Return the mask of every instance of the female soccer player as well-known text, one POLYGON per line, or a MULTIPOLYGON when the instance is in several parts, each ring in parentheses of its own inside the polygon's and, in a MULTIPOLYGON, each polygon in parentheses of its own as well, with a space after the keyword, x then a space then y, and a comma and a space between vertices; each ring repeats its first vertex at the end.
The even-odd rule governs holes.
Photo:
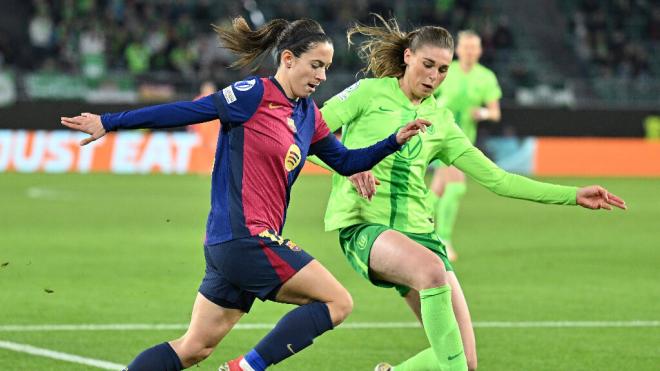
POLYGON ((347 175, 366 170, 401 146, 430 123, 423 120, 415 120, 371 147, 348 151, 330 132, 310 95, 326 78, 326 71, 332 62, 333 48, 331 41, 317 22, 310 20, 273 20, 257 30, 251 29, 243 18, 235 18, 232 30, 216 30, 224 47, 238 54, 237 66, 247 66, 274 48, 278 67, 275 76, 268 78, 251 77, 231 85, 218 92, 192 102, 179 102, 100 116, 86 113, 76 117, 61 117, 62 125, 90 134, 80 145, 84 145, 102 137, 107 132, 120 129, 157 128, 187 125, 219 118, 222 124, 212 177, 211 208, 208 219, 205 245, 206 271, 193 307, 189 329, 181 338, 152 347, 139 354, 128 367, 129 371, 180 370, 191 366, 208 357, 219 342, 251 307, 256 298, 300 305, 283 317, 272 330, 248 353, 221 366, 221 370, 263 370, 312 344, 314 338, 342 322, 352 309, 352 300, 346 289, 317 261, 291 241, 280 236, 283 227, 292 184, 296 179, 308 154, 316 154, 338 172, 347 175))
MULTIPOLYGON (((498 122, 501 117, 499 101, 502 93, 494 73, 478 62, 482 52, 480 36, 473 31, 466 30, 458 33, 456 49, 458 60, 451 63, 448 70, 447 77, 434 93, 440 105, 446 106, 454 115, 455 121, 474 145, 476 141, 478 122, 486 120, 498 122)), ((461 199, 466 191, 465 175, 454 166, 446 166, 437 160, 433 165, 437 165, 431 184, 432 196, 436 195, 441 198, 432 197, 435 201, 435 231, 445 244, 449 260, 454 261, 457 257, 452 239, 453 231, 461 199)))
MULTIPOLYGON (((376 78, 362 79, 328 101, 321 110, 331 130, 342 127, 344 144, 348 147, 357 147, 384 137, 391 131, 411 120, 423 118, 433 123, 424 134, 413 138, 396 155, 388 157, 373 168, 373 172, 360 173, 349 179, 335 174, 325 219, 326 230, 339 229, 340 246, 354 269, 376 286, 396 288, 422 323, 431 347, 397 366, 394 370, 455 370, 476 369, 477 362, 475 340, 468 308, 458 281, 447 258, 444 245, 433 232, 432 210, 427 204, 428 190, 424 182, 424 174, 429 163, 437 159, 456 167, 499 195, 555 204, 578 205, 593 209, 617 207, 625 208, 624 201, 598 186, 578 188, 543 183, 505 172, 487 159, 468 139, 455 123, 449 110, 438 106, 432 94, 445 78, 453 55, 453 38, 441 27, 422 27, 408 33, 400 31, 395 20, 384 22, 382 27, 355 26, 348 33, 348 38, 357 33, 367 38, 358 50, 367 63, 366 69, 376 78), (376 182, 381 185, 375 193, 376 182)), ((377 366, 376 370, 391 370, 391 365, 384 363, 377 366)))

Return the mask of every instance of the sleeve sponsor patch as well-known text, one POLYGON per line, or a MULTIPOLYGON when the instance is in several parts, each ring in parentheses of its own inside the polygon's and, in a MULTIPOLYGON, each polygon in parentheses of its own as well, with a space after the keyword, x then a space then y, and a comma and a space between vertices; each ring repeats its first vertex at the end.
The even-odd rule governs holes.
POLYGON ((233 85, 236 90, 241 91, 247 91, 251 89, 256 83, 256 79, 249 79, 251 80, 246 80, 237 82, 233 85))
POLYGON ((230 104, 236 101, 237 99, 233 91, 231 86, 228 86, 222 90, 224 96, 227 103, 230 104))
POLYGON ((346 88, 341 92, 336 95, 337 98, 342 101, 346 100, 350 94, 352 92, 358 88, 360 83, 360 81, 358 81, 346 88))

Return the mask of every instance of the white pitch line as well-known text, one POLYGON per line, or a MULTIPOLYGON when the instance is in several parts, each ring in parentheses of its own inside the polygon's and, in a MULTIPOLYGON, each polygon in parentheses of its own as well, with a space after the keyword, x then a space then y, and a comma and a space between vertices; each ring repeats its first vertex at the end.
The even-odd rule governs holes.
MULTIPOLYGON (((627 328, 660 327, 660 321, 634 320, 632 321, 525 321, 520 322, 508 321, 489 321, 473 323, 473 327, 478 328, 627 328)), ((188 324, 45 324, 43 325, 0 325, 0 332, 37 332, 60 331, 125 331, 154 330, 187 330, 188 324)), ((416 328, 420 327, 419 322, 350 322, 340 325, 338 329, 395 329, 416 328)), ((273 328, 275 324, 267 323, 248 323, 235 325, 234 330, 256 330, 273 328)))
POLYGON ((14 351, 58 360, 90 366, 102 369, 119 371, 126 367, 123 365, 95 359, 83 357, 71 354, 36 347, 29 345, 5 341, 0 340, 0 348, 14 351))

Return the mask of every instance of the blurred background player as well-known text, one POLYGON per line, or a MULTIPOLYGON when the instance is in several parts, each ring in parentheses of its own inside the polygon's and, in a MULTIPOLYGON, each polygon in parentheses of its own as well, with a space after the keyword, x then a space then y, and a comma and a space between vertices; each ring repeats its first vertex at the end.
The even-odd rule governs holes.
MULTIPOLYGON (((412 119, 423 118, 433 123, 427 132, 413 139, 398 152, 376 165, 373 170, 346 177, 334 174, 325 219, 325 230, 339 230, 339 241, 343 252, 353 269, 375 286, 396 289, 423 325, 430 347, 395 367, 396 371, 429 370, 472 370, 477 368, 476 344, 469 310, 457 277, 447 257, 444 244, 433 231, 432 210, 428 203, 429 191, 424 182, 424 174, 430 162, 440 160, 464 171, 480 184, 499 195, 550 204, 577 205, 592 209, 617 207, 625 208, 625 202, 598 186, 577 188, 540 182, 506 172, 495 165, 476 148, 454 122, 452 113, 448 109, 438 106, 433 94, 446 77, 453 55, 454 44, 450 33, 445 28, 426 26, 407 32, 401 31, 394 19, 387 22, 379 16, 382 26, 356 26, 348 31, 348 39, 357 34, 367 38, 359 47, 358 53, 366 62, 365 70, 375 77, 360 80, 325 103, 321 111, 331 130, 342 128, 342 140, 348 148, 356 148, 384 137, 391 131, 412 119)), ((392 366, 382 362, 375 369, 379 371, 391 370, 392 366)))
MULTIPOLYGON (((478 123, 482 121, 500 122, 501 114, 499 101, 502 93, 495 74, 489 69, 479 63, 482 52, 481 39, 477 33, 471 30, 465 30, 458 33, 456 49, 457 60, 451 63, 445 80, 434 93, 440 105, 448 108, 454 115, 455 121, 472 143, 476 145, 478 123)), ((450 261, 454 261, 458 257, 453 247, 453 231, 461 200, 466 191, 465 175, 454 166, 447 166, 439 162, 434 162, 436 166, 431 184, 432 194, 431 200, 435 203, 435 215, 434 219, 436 232, 445 243, 450 261)))
POLYGON ((368 169, 383 158, 399 149, 408 139, 424 129, 425 122, 415 120, 369 148, 348 151, 330 132, 310 96, 326 78, 326 71, 332 63, 333 44, 319 24, 312 20, 285 21, 281 19, 273 20, 255 31, 240 17, 233 20, 233 29, 216 29, 223 46, 238 55, 237 66, 249 66, 274 49, 277 66, 275 77, 263 78, 251 77, 233 84, 218 92, 191 102, 178 102, 100 116, 87 113, 72 118, 62 117, 62 125, 90 134, 80 145, 85 145, 104 136, 107 132, 122 129, 175 127, 218 119, 223 123, 212 176, 211 209, 208 217, 205 243, 206 271, 194 304, 189 328, 182 338, 157 345, 142 352, 128 366, 128 371, 177 371, 191 366, 207 358, 222 339, 251 307, 256 298, 299 305, 284 316, 266 336, 248 353, 222 365, 220 371, 260 371, 291 356, 312 344, 314 338, 340 324, 352 310, 352 299, 347 290, 317 261, 293 242, 280 236, 284 225, 291 187, 299 174, 308 152, 317 155, 337 171, 347 175, 368 169))

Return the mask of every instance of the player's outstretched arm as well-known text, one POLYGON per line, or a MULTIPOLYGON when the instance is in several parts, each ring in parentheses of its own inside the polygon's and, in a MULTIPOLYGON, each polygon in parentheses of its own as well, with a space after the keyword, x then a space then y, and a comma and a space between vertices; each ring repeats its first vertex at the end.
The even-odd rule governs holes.
POLYGON ((218 111, 214 103, 213 94, 190 102, 176 102, 145 107, 130 111, 115 113, 106 113, 101 116, 85 113, 75 117, 61 117, 61 123, 70 128, 90 134, 92 136, 80 142, 82 146, 102 137, 107 132, 122 129, 151 129, 176 127, 210 121, 219 118, 218 111))
POLYGON ((601 209, 611 210, 613 205, 614 206, 621 209, 627 209, 627 206, 624 200, 617 196, 609 192, 603 187, 596 185, 588 186, 578 189, 576 199, 577 204, 585 208, 596 210, 601 209))
POLYGON ((81 147, 96 140, 102 137, 106 134, 106 131, 102 124, 100 116, 95 114, 87 113, 82 113, 78 116, 72 117, 61 117, 61 124, 67 127, 90 135, 90 137, 83 139, 80 143, 81 147))

